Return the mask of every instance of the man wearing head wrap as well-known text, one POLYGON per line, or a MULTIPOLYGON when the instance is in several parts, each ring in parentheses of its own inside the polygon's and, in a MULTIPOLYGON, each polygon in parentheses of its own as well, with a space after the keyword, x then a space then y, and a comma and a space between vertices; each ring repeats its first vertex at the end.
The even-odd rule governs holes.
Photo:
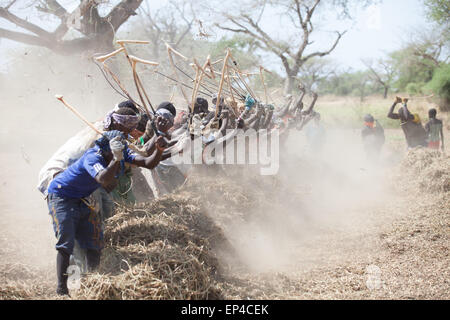
POLYGON ((156 118, 154 121, 154 126, 153 125, 151 121, 147 121, 145 131, 143 135, 139 138, 138 143, 143 146, 154 136, 154 127, 155 126, 159 132, 163 133, 167 133, 173 125, 176 114, 176 109, 172 103, 166 101, 161 103, 158 107, 156 111, 156 118))
POLYGON ((61 295, 68 294, 67 281, 67 270, 74 247, 75 240, 81 248, 87 250, 86 256, 88 269, 93 270, 98 266, 100 259, 100 253, 103 247, 103 237, 102 224, 96 212, 87 199, 95 190, 101 187, 108 191, 113 190, 117 183, 117 178, 121 175, 124 162, 149 169, 153 169, 159 162, 166 146, 165 140, 158 136, 155 142, 155 151, 151 156, 145 157, 135 154, 129 149, 124 141, 125 136, 121 131, 113 130, 103 134, 100 138, 95 141, 95 146, 87 150, 80 158, 61 173, 56 176, 50 184, 47 191, 48 195, 47 199, 49 211, 52 218, 55 235, 57 239, 56 250, 58 251, 57 258, 57 276, 58 282, 57 293, 61 295))
MULTIPOLYGON (((94 147, 95 141, 101 136, 89 127, 87 127, 70 139, 62 146, 57 151, 46 163, 39 172, 39 180, 38 189, 46 198, 48 188, 51 182, 56 176, 78 160, 88 149, 94 147)), ((133 130, 138 117, 134 110, 138 110, 131 101, 123 101, 116 106, 113 112, 108 113, 107 117, 102 121, 95 122, 94 125, 99 131, 104 132, 111 130, 119 130, 125 134, 133 130)), ((93 195, 96 201, 97 209, 102 220, 112 215, 114 204, 112 196, 101 187, 93 195)), ((85 269, 85 252, 76 245, 73 257, 75 261, 83 271, 85 269)))
POLYGON ((370 114, 366 114, 363 119, 364 121, 364 126, 361 132, 364 147, 367 157, 370 162, 376 162, 379 158, 382 148, 385 142, 384 130, 379 122, 370 114))
MULTIPOLYGON (((119 177, 117 187, 110 193, 115 202, 125 205, 134 205, 137 201, 135 190, 142 199, 149 200, 154 192, 151 187, 152 183, 146 177, 149 173, 137 168, 133 169, 129 164, 125 164, 124 174, 119 177)), ((145 125, 145 133, 137 140, 137 144, 142 146, 147 150, 148 154, 152 154, 155 150, 150 146, 154 146, 155 140, 159 135, 163 135, 165 139, 170 140, 170 136, 167 131, 173 126, 176 109, 172 103, 167 101, 161 103, 156 110, 155 119, 153 122, 148 120, 145 125), (154 128, 158 130, 158 135, 154 135, 154 128)), ((115 114, 112 114, 113 124, 115 119, 115 114)), ((118 123, 125 125, 125 123, 118 123)))
POLYGON ((419 117, 412 114, 408 109, 407 105, 408 99, 404 98, 397 97, 394 103, 391 107, 388 113, 388 118, 400 120, 400 124, 405 136, 408 148, 414 148, 418 146, 427 146, 426 140, 427 136, 426 132, 421 123, 419 117), (394 113, 394 109, 398 103, 403 103, 403 106, 399 108, 398 113, 394 113))
MULTIPOLYGON (((87 127, 71 138, 62 146, 55 153, 42 168, 39 173, 39 179, 38 190, 46 196, 48 186, 56 174, 62 171, 82 156, 87 149, 93 147, 95 140, 99 138, 99 134, 91 129, 90 127, 87 127)), ((118 130, 126 134, 132 131, 135 127, 129 125, 137 121, 139 122, 139 118, 133 110, 128 107, 124 107, 124 105, 129 105, 130 101, 124 101, 117 106, 113 111, 109 112, 104 120, 95 122, 94 125, 99 131, 118 130), (125 119, 131 119, 126 123, 120 119, 125 117, 125 119), (119 108, 120 104, 123 106, 119 108)))
POLYGON ((104 126, 105 130, 117 130, 122 132, 127 135, 131 133, 136 128, 140 121, 140 116, 137 114, 131 108, 123 107, 109 112, 106 116, 104 120, 104 126))

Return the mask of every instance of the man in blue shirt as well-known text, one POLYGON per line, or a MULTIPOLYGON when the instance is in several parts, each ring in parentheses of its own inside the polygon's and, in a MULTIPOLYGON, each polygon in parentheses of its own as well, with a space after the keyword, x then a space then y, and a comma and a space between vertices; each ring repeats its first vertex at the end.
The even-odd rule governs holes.
POLYGON ((99 187, 105 188, 108 192, 113 190, 117 184, 117 179, 121 172, 125 162, 150 169, 156 167, 168 142, 161 137, 155 138, 155 151, 147 157, 140 156, 132 153, 123 142, 124 136, 122 132, 115 130, 104 133, 100 139, 96 140, 94 147, 87 150, 82 157, 53 179, 48 188, 48 205, 57 241, 56 248, 58 252, 57 257, 57 276, 58 282, 57 293, 61 295, 68 294, 67 281, 69 277, 66 273, 76 240, 82 249, 86 249, 87 269, 92 270, 97 267, 100 261, 100 253, 103 246, 103 233, 101 221, 98 216, 85 198, 89 196, 99 187))

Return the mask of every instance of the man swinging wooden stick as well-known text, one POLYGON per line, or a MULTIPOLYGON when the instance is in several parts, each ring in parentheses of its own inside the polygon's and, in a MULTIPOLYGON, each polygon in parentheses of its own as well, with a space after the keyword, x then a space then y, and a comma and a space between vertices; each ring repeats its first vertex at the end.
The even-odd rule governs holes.
POLYGON ((76 240, 80 247, 86 251, 87 266, 89 270, 95 269, 100 261, 100 254, 103 247, 103 232, 101 222, 88 198, 99 186, 111 192, 115 187, 125 162, 141 167, 152 169, 156 167, 161 159, 164 150, 167 145, 165 140, 161 136, 155 139, 155 152, 146 157, 137 154, 130 150, 124 137, 135 128, 139 121, 139 117, 134 114, 119 114, 114 112, 109 120, 119 124, 122 131, 116 130, 102 132, 89 122, 73 107, 63 100, 63 96, 56 96, 60 101, 82 120, 88 124, 90 128, 102 135, 95 142, 94 147, 90 148, 77 160, 62 172, 56 175, 49 185, 47 192, 47 199, 49 211, 52 218, 55 235, 58 240, 56 245, 57 255, 57 294, 64 295, 68 294, 67 281, 67 270, 76 240))

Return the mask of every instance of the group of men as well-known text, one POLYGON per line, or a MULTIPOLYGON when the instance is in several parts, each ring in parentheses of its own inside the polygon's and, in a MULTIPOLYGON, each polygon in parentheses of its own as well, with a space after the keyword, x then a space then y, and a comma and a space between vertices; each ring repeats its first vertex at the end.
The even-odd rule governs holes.
MULTIPOLYGON (((397 97, 389 110, 387 117, 396 120, 400 120, 400 125, 405 136, 406 142, 408 149, 419 147, 427 147, 431 149, 444 151, 444 142, 443 125, 442 121, 436 118, 437 114, 437 110, 433 108, 429 109, 428 114, 429 121, 423 126, 420 118, 418 114, 412 114, 409 110, 407 104, 409 99, 397 97), (398 104, 402 105, 395 113, 395 109, 398 104)), ((361 132, 367 156, 372 159, 377 159, 383 146, 385 141, 384 131, 378 120, 377 122, 372 115, 368 114, 364 116, 364 126, 361 132)))
MULTIPOLYGON (((305 109, 303 101, 307 91, 300 85, 300 95, 296 98, 288 96, 285 105, 277 111, 272 104, 264 104, 249 95, 240 103, 213 95, 210 106, 207 99, 200 97, 186 111, 178 111, 170 101, 161 103, 154 114, 145 114, 130 100, 121 102, 101 121, 96 122, 94 126, 101 131, 102 135, 88 127, 67 141, 52 157, 40 171, 38 189, 45 195, 57 242, 57 293, 64 296, 69 293, 67 285, 68 276, 67 270, 72 260, 84 271, 92 271, 99 265, 103 241, 103 226, 106 219, 113 215, 115 203, 130 205, 136 204, 135 191, 139 191, 147 201, 172 191, 184 182, 189 168, 174 164, 171 159, 174 155, 183 153, 186 143, 196 138, 201 138, 202 148, 214 144, 224 143, 251 129, 258 134, 271 134, 274 130, 278 131, 282 148, 291 129, 301 130, 306 127, 306 136, 311 145, 311 151, 319 150, 323 144, 324 132, 320 122, 320 114, 313 110, 318 97, 312 92, 312 103, 305 109)), ((408 111, 406 99, 397 98, 388 115, 391 119, 399 119, 409 147, 427 146, 438 149, 443 139, 442 122, 436 118, 436 110, 431 109, 429 113, 430 120, 423 129, 419 118, 408 111), (404 103, 397 113, 393 113, 397 103, 404 103)), ((365 115, 362 136, 368 157, 377 158, 385 141, 383 128, 373 116, 365 115)))
POLYGON ((301 129, 311 120, 319 116, 313 109, 318 96, 314 94, 311 105, 305 110, 302 101, 306 91, 301 88, 302 95, 296 99, 291 96, 283 107, 277 112, 273 105, 263 104, 248 95, 244 101, 238 104, 231 100, 219 98, 213 95, 211 111, 207 99, 198 97, 189 112, 179 112, 178 117, 176 107, 170 102, 161 103, 154 114, 148 115, 138 109, 135 103, 129 100, 119 104, 101 120, 93 125, 103 133, 101 135, 89 127, 67 141, 40 170, 38 189, 45 195, 56 238, 57 261, 57 295, 69 295, 67 269, 73 261, 84 271, 92 271, 98 267, 103 246, 103 225, 105 220, 113 214, 115 203, 133 204, 137 201, 133 191, 138 187, 148 191, 145 196, 148 200, 171 191, 185 180, 186 171, 170 162, 170 158, 175 154, 182 153, 185 142, 200 136, 203 143, 203 148, 213 143, 224 143, 246 130, 253 129, 258 132, 262 129, 269 134, 274 130, 279 130, 281 139, 285 138, 291 128, 301 129), (141 172, 135 169, 142 168, 141 172))

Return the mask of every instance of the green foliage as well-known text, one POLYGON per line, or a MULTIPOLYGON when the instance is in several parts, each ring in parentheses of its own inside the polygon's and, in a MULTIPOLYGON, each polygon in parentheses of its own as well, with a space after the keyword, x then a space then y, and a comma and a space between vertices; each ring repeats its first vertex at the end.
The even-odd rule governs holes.
POLYGON ((230 48, 233 56, 239 64, 239 68, 242 69, 255 68, 259 63, 260 58, 255 54, 258 44, 255 40, 249 37, 245 36, 235 35, 230 38, 223 37, 218 41, 214 43, 210 43, 210 51, 212 59, 220 59, 224 57, 227 48, 230 48))
POLYGON ((410 95, 416 95, 421 94, 423 93, 422 89, 425 84, 423 83, 416 83, 410 82, 406 87, 406 92, 410 95))
POLYGON ((425 90, 433 93, 439 96, 440 100, 441 110, 450 110, 450 64, 446 64, 436 70, 431 81, 425 86, 425 90))
POLYGON ((394 82, 394 87, 401 91, 406 91, 409 83, 425 83, 431 80, 435 66, 432 61, 428 60, 416 55, 412 46, 409 46, 403 49, 398 50, 390 54, 390 56, 393 66, 396 71, 396 79, 394 82))
POLYGON ((425 0, 424 3, 427 8, 427 13, 430 19, 440 24, 450 24, 450 0, 425 0))
POLYGON ((347 72, 334 75, 330 77, 319 82, 318 87, 318 92, 322 94, 329 94, 341 96, 358 96, 362 98, 372 93, 379 92, 379 88, 370 78, 367 71, 358 71, 356 72, 347 72))

